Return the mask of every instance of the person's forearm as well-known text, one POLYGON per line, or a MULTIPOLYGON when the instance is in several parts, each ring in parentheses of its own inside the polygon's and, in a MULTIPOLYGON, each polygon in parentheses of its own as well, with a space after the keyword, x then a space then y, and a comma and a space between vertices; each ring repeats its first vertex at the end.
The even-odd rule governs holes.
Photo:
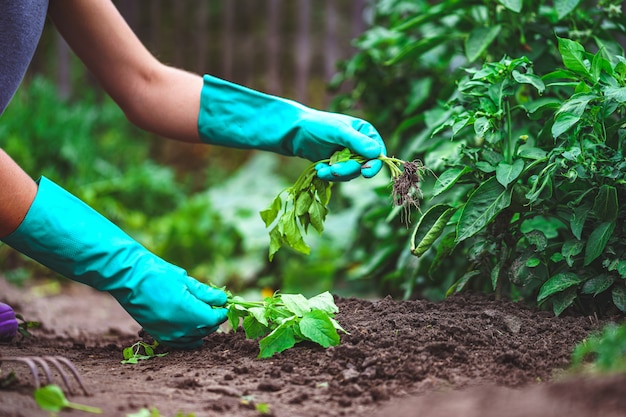
POLYGON ((95 76, 106 91, 124 111, 128 119, 141 128, 168 138, 192 142, 198 142, 197 122, 202 84, 202 78, 198 75, 164 65, 157 60, 144 46, 124 20, 110 0, 51 0, 49 4, 49 15, 57 28, 73 50, 95 76))
POLYGON ((20 225, 32 203, 35 197, 37 190, 37 184, 0 148, 0 239, 12 233, 20 225))
POLYGON ((135 97, 125 102, 118 102, 129 120, 138 127, 167 138, 188 142, 200 142, 197 126, 200 101, 200 94, 202 87, 202 78, 198 75, 164 65, 160 65, 147 82, 139 85, 135 90, 135 97))

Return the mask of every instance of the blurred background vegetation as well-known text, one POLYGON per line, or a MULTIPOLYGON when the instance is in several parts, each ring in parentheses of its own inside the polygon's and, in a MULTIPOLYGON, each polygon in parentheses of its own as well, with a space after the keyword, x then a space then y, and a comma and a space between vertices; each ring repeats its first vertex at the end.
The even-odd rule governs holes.
MULTIPOLYGON (((282 251, 271 264, 267 260, 269 237, 258 213, 285 187, 295 180, 308 161, 268 154, 167 141, 133 127, 77 59, 49 21, 26 78, 0 121, 0 145, 34 178, 44 174, 78 196, 160 256, 188 270, 195 278, 226 286, 235 292, 265 288, 312 294, 331 289, 345 249, 356 225, 348 206, 366 201, 356 194, 368 195, 370 186, 364 182, 344 187, 346 192, 336 199, 334 214, 328 223, 328 233, 314 238, 314 253, 308 257, 282 251)), ((373 7, 366 0, 292 1, 281 0, 191 1, 157 0, 149 2, 118 0, 114 2, 141 40, 163 62, 201 74, 207 73, 272 94, 294 99, 316 108, 325 108, 333 97, 327 86, 335 72, 337 60, 347 59, 354 50, 350 42, 364 30, 373 7)), ((0 267, 7 278, 19 284, 33 276, 55 280, 59 278, 0 243, 0 267)))

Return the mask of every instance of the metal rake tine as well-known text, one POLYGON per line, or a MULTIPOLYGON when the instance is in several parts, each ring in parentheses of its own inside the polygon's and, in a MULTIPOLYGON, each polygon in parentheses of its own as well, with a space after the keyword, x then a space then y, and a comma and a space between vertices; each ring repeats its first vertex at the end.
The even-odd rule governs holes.
POLYGON ((67 368, 74 377, 77 382, 85 395, 90 395, 89 391, 85 387, 81 378, 78 372, 75 367, 70 360, 64 357, 60 356, 45 356, 44 358, 55 366, 68 389, 69 392, 73 394, 73 391, 68 381, 67 374, 63 369, 61 365, 62 363, 67 368))
POLYGON ((24 357, 2 357, 0 361, 10 361, 23 363, 27 365, 30 370, 34 380, 34 385, 36 389, 41 386, 38 372, 36 363, 32 359, 24 357))
POLYGON ((33 361, 39 365, 43 371, 44 374, 47 380, 48 385, 53 383, 53 382, 51 373, 50 368, 47 363, 42 357, 35 356, 30 358, 33 361))
POLYGON ((0 357, 0 361, 10 361, 23 363, 27 365, 30 370, 34 380, 34 385, 37 390, 41 385, 41 381, 39 376, 38 365, 42 370, 47 380, 48 384, 53 383, 52 377, 48 363, 52 364, 58 372, 62 379, 65 386, 70 394, 74 394, 74 391, 71 385, 66 371, 63 366, 72 374, 85 395, 90 395, 89 391, 85 387, 79 373, 69 359, 59 356, 46 356, 42 357, 0 357))

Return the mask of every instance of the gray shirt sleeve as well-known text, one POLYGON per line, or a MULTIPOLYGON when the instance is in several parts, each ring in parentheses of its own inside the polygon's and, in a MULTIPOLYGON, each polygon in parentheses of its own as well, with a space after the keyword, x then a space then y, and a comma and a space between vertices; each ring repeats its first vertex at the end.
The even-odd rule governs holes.
POLYGON ((41 36, 48 7, 48 0, 0 0, 0 115, 2 114, 20 84, 29 65, 41 36))

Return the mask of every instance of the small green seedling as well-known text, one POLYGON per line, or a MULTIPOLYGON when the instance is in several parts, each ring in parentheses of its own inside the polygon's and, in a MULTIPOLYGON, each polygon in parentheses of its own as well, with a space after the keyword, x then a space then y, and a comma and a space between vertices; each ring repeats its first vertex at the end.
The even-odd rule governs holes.
POLYGON ((242 297, 229 295, 228 301, 226 305, 228 309, 228 319, 234 331, 238 329, 241 321, 243 328, 248 339, 260 339, 259 344, 260 350, 258 358, 268 358, 294 346, 296 343, 307 340, 318 344, 325 348, 338 345, 340 341, 338 331, 346 332, 335 319, 335 314, 339 311, 334 302, 333 296, 328 292, 324 292, 309 299, 300 294, 281 294, 277 292, 270 297, 266 297, 263 301, 246 301, 242 297))
MULTIPOLYGON (((327 163, 331 165, 352 159, 362 163, 367 161, 346 148, 335 153, 331 158, 319 161, 307 167, 292 186, 280 192, 268 207, 259 213, 267 228, 273 225, 269 233, 270 239, 269 256, 270 262, 278 250, 283 246, 287 246, 299 252, 306 254, 310 254, 310 247, 303 241, 302 232, 306 234, 310 225, 319 233, 323 232, 331 194, 332 183, 321 179, 316 176, 315 166, 319 163, 327 163)), ((393 203, 403 208, 407 223, 412 206, 419 209, 419 201, 422 197, 420 185, 425 168, 419 160, 408 162, 395 158, 382 155, 378 157, 390 171, 393 186, 392 193, 393 203)))
POLYGON ((16 312, 16 317, 18 321, 18 331, 21 336, 25 338, 29 338, 33 336, 32 335, 29 330, 32 329, 41 327, 41 323, 36 321, 31 321, 27 320, 20 314, 16 312))
POLYGON ((576 346, 572 353, 572 368, 579 369, 590 360, 590 366, 588 370, 607 373, 622 373, 626 372, 626 324, 619 325, 615 324, 609 324, 600 332, 591 335, 576 346))
POLYGON ((154 349, 159 345, 156 341, 151 344, 142 341, 138 341, 131 346, 123 349, 124 360, 121 361, 122 364, 137 364, 139 360, 146 360, 151 359, 155 357, 161 357, 167 355, 167 352, 165 353, 154 354, 154 349), (141 352, 143 349, 143 355, 141 352))
POLYGON ((50 384, 35 390, 34 395, 35 400, 41 409, 55 413, 67 408, 69 408, 95 414, 101 414, 102 410, 99 408, 76 403, 71 402, 67 400, 62 390, 58 385, 50 384))
POLYGON ((271 415, 271 408, 269 404, 264 402, 258 403, 255 402, 254 396, 250 395, 245 395, 240 398, 240 403, 245 406, 252 408, 253 407, 255 411, 261 415, 271 415))

